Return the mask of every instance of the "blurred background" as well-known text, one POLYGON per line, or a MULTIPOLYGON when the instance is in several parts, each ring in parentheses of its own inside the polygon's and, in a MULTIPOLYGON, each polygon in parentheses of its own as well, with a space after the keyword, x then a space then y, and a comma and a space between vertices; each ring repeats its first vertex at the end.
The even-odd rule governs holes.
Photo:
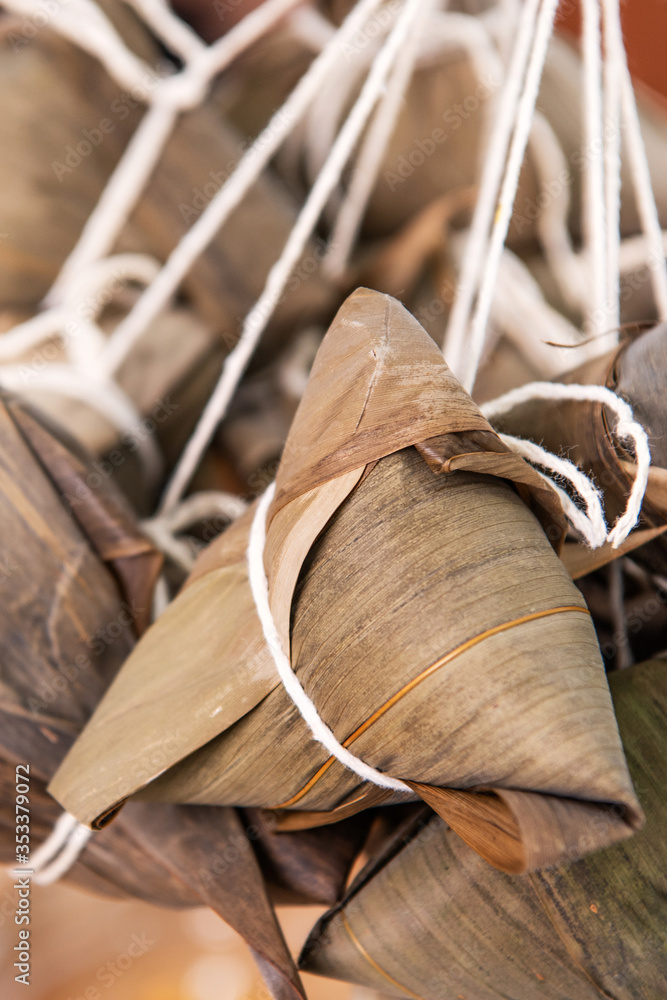
MULTIPOLYGON (((18 937, 12 914, 16 904, 11 882, 7 878, 2 885, 0 978, 2 1000, 17 1000, 27 996, 32 1000, 236 1000, 270 1000, 248 948, 243 940, 211 911, 203 908, 184 911, 160 909, 141 902, 121 902, 98 898, 60 883, 49 887, 31 887, 31 945, 33 956, 29 988, 14 982, 14 947, 18 937)), ((309 931, 325 907, 281 907, 278 914, 292 953, 297 954, 309 931)), ((311 1000, 371 1000, 378 995, 361 988, 305 975, 304 984, 311 1000)))

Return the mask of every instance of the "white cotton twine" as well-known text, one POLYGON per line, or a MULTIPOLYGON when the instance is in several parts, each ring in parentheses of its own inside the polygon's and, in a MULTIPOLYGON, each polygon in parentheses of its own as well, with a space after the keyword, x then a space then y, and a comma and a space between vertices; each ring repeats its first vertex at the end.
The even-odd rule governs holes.
POLYGON ((482 412, 489 421, 532 399, 577 400, 597 401, 612 410, 618 419, 612 433, 618 440, 632 442, 636 460, 636 474, 624 511, 608 533, 603 513, 600 493, 591 481, 572 463, 547 451, 530 441, 501 434, 501 438, 511 448, 530 460, 569 480, 586 504, 586 513, 580 510, 564 491, 545 476, 558 493, 566 516, 593 549, 609 541, 614 549, 623 542, 637 523, 647 485, 651 458, 647 435, 644 429, 634 418, 631 407, 615 393, 604 386, 554 383, 533 381, 481 406, 482 412))
POLYGON ((247 555, 250 586, 265 639, 284 687, 310 729, 315 740, 324 746, 329 753, 363 780, 394 791, 413 793, 408 785, 377 770, 356 757, 340 744, 334 734, 321 718, 314 704, 306 693, 291 666, 289 658, 283 649, 269 604, 268 584, 263 560, 266 537, 266 516, 275 493, 275 482, 265 492, 258 503, 251 527, 247 555))

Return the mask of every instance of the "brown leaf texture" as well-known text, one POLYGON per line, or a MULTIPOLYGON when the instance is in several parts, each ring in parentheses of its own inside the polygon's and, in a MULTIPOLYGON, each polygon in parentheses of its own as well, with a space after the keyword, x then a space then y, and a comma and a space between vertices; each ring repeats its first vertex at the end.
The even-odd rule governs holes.
POLYGON ((667 924, 664 919, 665 881, 665 729, 667 705, 667 665, 664 660, 649 662, 611 675, 610 681, 625 750, 647 820, 645 828, 632 839, 578 861, 515 877, 490 869, 438 818, 422 820, 416 831, 398 831, 393 841, 362 871, 342 902, 316 925, 300 956, 302 970, 367 985, 392 996, 442 1000, 461 995, 470 1000, 495 1000, 499 995, 512 1000, 596 1000, 607 996, 619 1000, 661 1000, 667 971, 667 924))
MULTIPOLYGON (((583 846, 596 803, 617 803, 616 820, 599 835, 604 844, 629 834, 642 820, 626 767, 590 615, 542 528, 558 547, 564 529, 555 494, 523 460, 509 453, 447 367, 431 339, 394 299, 360 289, 342 306, 319 351, 277 474, 275 499, 269 511, 265 558, 273 615, 301 684, 339 740, 373 767, 422 786, 468 791, 481 787, 513 793, 521 847, 503 862, 512 870, 529 866, 559 857, 565 829, 576 827, 583 846), (564 820, 562 804, 532 808, 518 793, 569 800, 572 816, 564 820)), ((365 785, 316 743, 282 686, 263 638, 249 589, 245 552, 251 510, 203 556, 188 586, 137 646, 49 788, 81 821, 94 825, 132 794, 154 801, 299 809, 317 817, 355 802, 358 808, 377 803, 376 790, 365 785), (168 729, 169 746, 149 779, 139 780, 133 762, 157 752, 168 729)), ((477 847, 483 849, 490 821, 477 811, 477 847)))
MULTIPOLYGON (((0 856, 4 862, 16 860, 14 768, 19 761, 30 766, 31 841, 33 849, 46 839, 62 811, 45 787, 135 643, 135 624, 150 607, 154 577, 162 559, 138 530, 130 509, 107 481, 94 490, 87 486, 90 465, 47 421, 12 398, 0 400, 0 521, 2 532, 4 599, 0 606, 1 665, 0 700, 0 856)), ((164 906, 211 906, 247 940, 277 999, 302 997, 304 991, 274 915, 267 885, 292 902, 335 902, 365 832, 365 821, 326 832, 287 835, 275 846, 276 833, 266 826, 247 822, 233 809, 131 803, 108 829, 91 839, 66 878, 98 893, 118 897, 132 895, 164 906)), ((139 780, 147 780, 169 740, 164 738, 150 759, 136 757, 132 768, 139 780)))

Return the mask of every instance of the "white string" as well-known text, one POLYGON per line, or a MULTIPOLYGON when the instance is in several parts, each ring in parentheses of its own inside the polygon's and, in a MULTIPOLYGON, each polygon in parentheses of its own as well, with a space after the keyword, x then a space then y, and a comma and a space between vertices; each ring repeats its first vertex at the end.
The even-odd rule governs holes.
POLYGON ((433 11, 435 0, 424 0, 409 28, 402 48, 398 55, 384 96, 369 129, 356 163, 349 187, 338 209, 336 223, 329 244, 330 248, 324 263, 324 272, 334 278, 340 278, 345 271, 350 253, 358 232, 367 203, 372 193, 387 145, 394 130, 404 99, 406 91, 412 77, 425 22, 433 11))
POLYGON ((289 658, 284 650, 270 609, 268 586, 263 559, 266 536, 266 516, 275 492, 274 482, 259 500, 251 528, 247 553, 249 582, 266 643, 272 655, 283 686, 309 728, 314 738, 334 757, 363 780, 394 791, 413 793, 408 785, 377 770, 356 757, 340 744, 333 733, 320 717, 316 707, 306 693, 291 666, 289 658))
POLYGON ((362 84, 372 61, 394 23, 400 10, 400 4, 389 3, 373 14, 358 36, 354 36, 340 51, 344 61, 344 72, 330 75, 313 99, 304 118, 302 134, 298 143, 303 146, 303 168, 310 184, 320 172, 334 142, 337 132, 362 84))
POLYGON ((542 113, 535 111, 529 140, 530 156, 539 178, 540 186, 547 198, 543 206, 538 200, 539 213, 536 220, 537 232, 548 264, 564 301, 571 309, 582 310, 588 298, 589 286, 580 257, 574 250, 569 230, 570 192, 569 168, 560 143, 552 126, 542 113))
POLYGON ((73 830, 78 824, 78 819, 65 811, 57 821, 50 835, 30 858, 30 865, 33 870, 40 870, 48 864, 63 847, 73 830))
POLYGON ((667 231, 662 231, 661 235, 662 239, 658 250, 659 256, 654 256, 655 252, 652 248, 649 253, 650 244, 646 236, 641 234, 626 238, 621 242, 620 251, 620 266, 621 274, 624 275, 644 269, 651 269, 654 260, 660 267, 667 251, 667 231))
MULTIPOLYGON (((482 15, 465 14, 459 11, 452 11, 440 8, 431 20, 428 31, 422 42, 422 61, 427 65, 433 65, 440 55, 463 50, 470 61, 478 77, 488 81, 489 86, 500 86, 504 73, 503 63, 490 35, 489 28, 482 15)), ((517 21, 515 16, 511 22, 517 21)))
POLYGON ((150 537, 160 550, 166 554, 188 574, 192 569, 196 558, 196 553, 192 545, 176 536, 180 532, 197 522, 206 522, 215 517, 223 517, 232 521, 239 517, 247 507, 247 503, 234 494, 218 491, 201 491, 187 498, 171 511, 142 521, 140 525, 142 531, 150 537))
MULTIPOLYGON (((620 396, 603 386, 553 383, 547 382, 533 382, 513 390, 496 399, 482 405, 481 410, 490 421, 517 406, 534 399, 573 400, 597 401, 613 411, 617 419, 612 432, 618 440, 632 443, 636 461, 635 478, 626 503, 626 508, 607 535, 606 540, 616 549, 637 524, 648 481, 651 458, 647 435, 643 427, 634 419, 631 407, 620 396)), ((570 474, 565 477, 571 479, 570 474)))
POLYGON ((621 165, 621 121, 620 92, 624 55, 618 0, 602 0, 604 15, 604 42, 605 54, 603 72, 604 94, 604 128, 603 132, 604 148, 606 247, 607 265, 606 297, 608 306, 608 326, 613 329, 620 327, 620 267, 619 263, 620 247, 621 165))
POLYGON ((26 352, 45 340, 55 336, 62 336, 70 314, 68 310, 52 310, 37 315, 16 326, 0 337, 0 360, 14 358, 26 352))
POLYGON ((527 0, 521 9, 515 44, 511 56, 484 162, 480 185, 465 252, 461 265, 455 298, 446 331, 443 349, 446 360, 456 375, 460 374, 465 354, 470 313, 484 265, 485 253, 515 119, 522 86, 534 36, 540 0, 527 0))
POLYGON ((37 884, 46 885, 52 884, 64 875, 78 859, 81 853, 92 834, 91 830, 81 824, 77 824, 71 833, 62 851, 55 860, 33 876, 34 880, 37 884))
POLYGON ((328 157, 303 206, 293 227, 280 257, 270 270, 263 292, 255 305, 245 318, 239 341, 225 361, 221 376, 183 453, 165 493, 160 510, 168 510, 176 503, 197 467, 200 457, 225 413, 240 379, 265 327, 278 302, 294 266, 299 258, 329 196, 340 178, 343 169, 381 93, 399 47, 423 0, 407 0, 385 43, 376 56, 360 94, 333 145, 328 157))
POLYGON ((289 19, 290 34, 312 51, 318 53, 326 46, 333 36, 335 28, 330 20, 325 17, 312 6, 301 6, 296 9, 289 19))
POLYGON ((663 237, 652 187, 649 168, 637 110, 632 80, 628 69, 626 55, 621 40, 622 71, 621 76, 621 96, 623 121, 627 130, 625 146, 628 156, 641 224, 649 247, 649 259, 654 262, 650 269, 654 295, 659 317, 662 321, 667 320, 667 271, 663 246, 663 237))
POLYGON ((161 616, 170 604, 171 597, 166 577, 163 571, 157 579, 153 594, 151 613, 151 621, 154 622, 161 616))
POLYGON ((77 859, 91 835, 92 831, 80 823, 74 816, 67 812, 63 812, 58 819, 50 835, 38 849, 30 857, 26 870, 37 884, 46 885, 53 883, 65 873, 77 859))
POLYGON ((155 104, 147 110, 133 134, 121 158, 110 177, 95 207, 86 221, 76 244, 63 266, 57 279, 45 299, 45 304, 51 306, 60 302, 67 294, 71 283, 88 262, 97 260, 111 251, 117 239, 160 156, 178 116, 178 110, 165 104, 155 104))
POLYGON ((84 265, 102 256, 111 250, 155 167, 181 111, 200 103, 205 95, 210 80, 289 12, 300 0, 269 0, 247 16, 211 47, 204 45, 185 24, 168 11, 162 0, 136 0, 137 6, 151 11, 151 27, 156 28, 154 21, 160 21, 161 13, 168 15, 169 25, 163 19, 163 35, 170 35, 172 42, 176 41, 174 21, 183 26, 179 50, 184 56, 185 38, 196 39, 190 58, 182 71, 161 81, 156 80, 151 92, 141 89, 149 106, 86 223, 82 232, 45 301, 50 306, 60 301, 70 281, 84 265))
POLYGON ((530 461, 549 469, 557 475, 571 482, 586 504, 586 513, 580 510, 567 493, 548 477, 540 474, 558 493, 564 512, 571 523, 583 536, 591 548, 597 548, 607 541, 607 527, 605 522, 600 493, 588 477, 583 474, 573 463, 546 450, 532 441, 501 433, 500 438, 510 448, 530 461))
POLYGON ((581 335, 578 329, 560 312, 555 309, 545 300, 541 287, 520 258, 505 248, 501 257, 491 313, 491 321, 516 348, 542 378, 555 378, 572 367, 572 349, 581 344, 581 335))
POLYGON ((517 108, 515 129, 513 134, 490 239, 484 255, 482 280, 473 318, 467 352, 461 363, 460 381, 468 391, 472 391, 483 350, 487 326, 499 265, 507 235, 539 88, 556 11, 560 0, 543 0, 538 17, 523 90, 517 108))
MULTIPOLYGON (((608 300, 606 293, 607 282, 605 208, 605 178, 603 145, 600 17, 599 0, 583 0, 582 6, 583 24, 582 29, 584 84, 582 91, 586 142, 583 180, 584 186, 584 228, 585 244, 591 281, 591 302, 588 318, 592 334, 599 333, 609 328, 608 300)), ((604 349, 610 349, 607 341, 604 349)))
POLYGON ((255 182, 281 143, 295 127, 324 80, 335 67, 342 47, 359 31, 380 0, 362 0, 352 10, 332 40, 310 66, 281 108, 274 114, 267 125, 241 159, 236 168, 171 254, 161 272, 130 313, 114 332, 104 362, 105 371, 110 374, 118 368, 137 339, 164 308, 193 264, 210 243, 226 220, 255 182))
MULTIPOLYGON (((77 280, 83 266, 109 250, 149 175, 175 120, 176 111, 189 102, 198 103, 204 95, 201 87, 190 94, 183 90, 188 68, 184 72, 160 83, 160 97, 146 115, 91 217, 52 291, 51 300, 70 296, 69 285, 77 280)), ((141 420, 133 410, 131 421, 127 415, 131 403, 110 380, 124 359, 136 336, 143 332, 146 315, 139 308, 128 315, 130 329, 135 319, 134 336, 122 322, 113 334, 102 358, 99 351, 100 341, 93 326, 79 321, 79 330, 88 334, 73 343, 73 350, 88 362, 85 366, 49 366, 49 371, 32 373, 33 384, 82 399, 99 409, 114 424, 130 431, 141 420), (92 374, 92 381, 80 376, 92 374)), ((299 0, 268 0, 262 7, 247 17, 215 45, 205 50, 206 60, 205 72, 212 75, 294 6, 299 0)), ((317 86, 318 76, 332 68, 338 53, 338 45, 356 33, 380 0, 367 0, 348 17, 325 58, 319 61, 319 71, 309 76, 310 86, 317 86)), ((139 443, 150 480, 154 482, 159 472, 159 454, 152 439, 143 436, 139 443)), ((257 151, 255 177, 242 170, 236 175, 247 188, 261 171, 273 151, 261 145, 261 135, 250 154, 257 151)), ((105 18, 89 0, 76 0, 85 19, 96 21, 95 30, 112 29, 105 18)), ((33 344, 43 329, 51 326, 51 321, 41 321, 32 329, 14 339, 33 344)), ((4 382, 21 385, 22 371, 5 369, 4 382)), ((303 102, 306 79, 292 93, 293 110, 298 96, 303 102)), ((154 306, 160 297, 159 276, 150 286, 154 306)), ((28 11, 33 8, 23 0, 15 0, 28 11)), ((67 319, 65 313, 57 313, 57 320, 67 319)), ((280 111, 271 121, 280 122, 280 111)), ((178 250, 188 249, 182 240, 178 250)), ((149 0, 155 13, 159 6, 149 0)), ((123 44, 118 36, 114 36, 118 45, 123 44)), ((234 207, 232 198, 227 213, 234 207)), ((91 40, 98 38, 93 30, 91 40)))
POLYGON ((81 332, 95 342, 86 346, 86 353, 90 353, 96 346, 100 347, 106 340, 100 328, 92 322, 84 327, 84 318, 94 320, 113 297, 113 288, 115 284, 131 281, 147 285, 154 279, 159 269, 157 261, 145 254, 125 253, 101 259, 81 268, 68 286, 67 293, 61 305, 48 309, 15 326, 0 337, 0 361, 16 357, 28 351, 44 340, 56 337, 63 340, 64 346, 72 360, 76 362, 78 339, 81 332))
POLYGON ((266 1, 248 13, 223 36, 206 49, 202 57, 205 63, 207 74, 212 76, 218 73, 228 65, 285 17, 304 0, 264 0, 266 1))

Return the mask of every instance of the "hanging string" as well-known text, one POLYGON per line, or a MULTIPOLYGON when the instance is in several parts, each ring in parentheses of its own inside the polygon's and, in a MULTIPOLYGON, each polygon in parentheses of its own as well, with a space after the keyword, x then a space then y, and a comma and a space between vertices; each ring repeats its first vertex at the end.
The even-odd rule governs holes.
MULTIPOLYGON (((605 212, 605 173, 602 116, 602 94, 600 17, 599 0, 582 0, 583 26, 582 31, 584 83, 582 93, 584 104, 585 146, 583 179, 584 189, 584 229, 586 260, 590 276, 591 292, 588 320, 591 334, 601 333, 612 325, 609 321, 609 304, 607 294, 607 268, 605 212)), ((605 343, 605 350, 611 349, 608 339, 605 343)))
POLYGON ((352 10, 332 39, 310 66, 281 108, 275 112, 266 126, 239 161, 233 172, 173 251, 160 273, 129 314, 115 330, 103 361, 105 371, 110 374, 116 371, 138 338, 165 307, 192 266, 255 182, 280 145, 296 126, 323 82, 335 68, 343 48, 361 29, 381 0, 362 0, 352 10))
POLYGON ((268 0, 240 22, 211 47, 207 46, 159 0, 137 0, 137 6, 150 16, 149 22, 155 31, 160 23, 163 29, 157 32, 185 59, 184 69, 170 77, 160 80, 146 64, 143 73, 141 90, 149 106, 106 185, 82 232, 45 301, 47 305, 57 304, 63 297, 69 284, 84 266, 110 252, 155 167, 174 128, 180 113, 201 103, 214 75, 220 72, 246 48, 267 32, 301 0, 268 0), (153 85, 148 90, 145 84, 147 78, 154 79, 153 85), (174 21, 183 27, 175 28, 174 21))
MULTIPOLYGON (((616 47, 622 64, 620 68, 622 118, 626 130, 625 143, 641 225, 648 245, 648 261, 654 296, 659 317, 663 321, 667 320, 667 269, 663 244, 663 235, 651 182, 650 173, 638 114, 633 86, 627 64, 627 59, 621 36, 616 47)), ((620 22, 613 21, 610 28, 614 33, 620 33, 620 22)))
POLYGON ((286 691, 309 728, 315 740, 325 747, 328 753, 361 778, 378 786, 400 792, 413 793, 408 785, 381 772, 362 761, 341 745, 333 733, 321 718, 314 704, 306 693, 292 668, 289 658, 284 650, 270 609, 268 586, 263 560, 266 537, 266 516, 275 492, 275 482, 267 490, 258 502, 250 533, 247 555, 250 586, 266 643, 273 657, 278 674, 286 691))
POLYGON ((510 58, 507 73, 500 96, 495 122, 486 152, 477 201, 459 274, 456 295, 446 331, 443 349, 446 360, 456 375, 460 375, 467 350, 468 326, 471 310, 485 262, 485 254, 510 141, 516 118, 517 108, 535 34, 540 0, 525 0, 520 12, 515 45, 510 58))
POLYGON ((179 499, 195 471, 201 456, 227 409, 248 362, 316 223, 348 160, 382 92, 400 46, 424 0, 407 0, 385 43, 376 56, 363 87, 299 213, 280 258, 271 268, 262 294, 245 319, 239 341, 224 363, 222 374, 183 453, 162 500, 160 510, 169 510, 179 499))
POLYGON ((603 140, 604 144, 605 210, 606 232, 605 236, 607 273, 606 288, 608 327, 613 330, 620 326, 620 218, 621 196, 621 108, 620 97, 623 66, 623 47, 618 0, 602 0, 604 16, 603 28, 604 36, 604 64, 603 68, 604 100, 603 140))
POLYGON ((555 475, 571 483, 585 504, 586 512, 582 511, 572 500, 567 492, 563 489, 548 476, 539 473, 556 491, 560 499, 565 515, 575 529, 580 533, 591 548, 598 548, 606 542, 608 534, 604 516, 600 493, 591 481, 570 461, 555 455, 531 441, 510 435, 499 433, 500 439, 512 449, 531 462, 548 469, 555 475))
POLYGON ((534 39, 526 73, 525 82, 516 113, 516 123, 511 143, 490 240, 485 252, 483 276, 471 325, 470 335, 465 356, 461 363, 460 379, 465 388, 472 390, 482 354, 499 263, 506 239, 524 157, 548 46, 559 0, 543 0, 537 21, 534 39))
POLYGON ((186 574, 193 569, 197 552, 192 544, 178 537, 179 533, 199 522, 206 524, 216 517, 231 521, 239 517, 247 507, 247 503, 235 494, 209 490, 196 493, 188 497, 169 512, 143 520, 140 525, 143 532, 151 538, 158 548, 175 562, 186 574))
POLYGON ((529 141, 530 159, 536 170, 542 191, 546 193, 545 203, 541 206, 538 195, 539 212, 536 219, 537 233, 548 265, 558 286, 559 294, 570 308, 577 311, 584 310, 589 294, 589 285, 580 256, 574 250, 569 229, 570 199, 570 173, 564 152, 553 128, 545 116, 536 110, 534 114, 529 141))
POLYGON ((424 0, 408 30, 401 49, 397 56, 385 94, 380 103, 356 162, 350 185, 338 209, 336 223, 329 244, 330 248, 324 263, 324 272, 335 279, 342 277, 346 268, 349 255, 358 233, 366 206, 373 190, 387 145, 394 130, 407 88, 412 77, 424 26, 434 10, 435 0, 424 0))

